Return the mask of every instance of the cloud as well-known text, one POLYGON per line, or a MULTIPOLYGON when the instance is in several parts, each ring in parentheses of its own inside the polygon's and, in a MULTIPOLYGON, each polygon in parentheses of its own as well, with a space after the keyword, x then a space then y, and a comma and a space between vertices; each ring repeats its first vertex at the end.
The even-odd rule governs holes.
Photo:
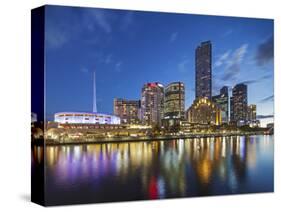
POLYGON ((248 80, 240 82, 241 83, 248 85, 253 84, 258 82, 260 80, 248 80))
POLYGON ((49 13, 49 17, 46 23, 46 38, 47 48, 56 49, 61 47, 70 42, 79 36, 79 40, 84 41, 91 42, 91 44, 99 44, 101 39, 105 38, 104 33, 109 35, 112 31, 112 23, 113 19, 111 13, 110 13, 103 9, 83 9, 82 11, 78 9, 74 10, 70 8, 63 9, 59 8, 53 8, 49 13), (86 31, 92 34, 91 38, 87 37, 82 37, 86 31))
POLYGON ((232 50, 229 50, 224 53, 225 54, 220 55, 216 62, 214 63, 214 67, 219 67, 225 63, 230 55, 231 51, 232 50))
POLYGON ((116 63, 115 66, 115 71, 117 72, 121 72, 121 69, 120 69, 123 63, 124 62, 120 61, 116 63))
POLYGON ((132 27, 132 25, 134 21, 134 12, 132 11, 127 12, 124 16, 123 14, 123 17, 121 19, 120 29, 123 30, 127 30, 131 25, 132 27))
POLYGON ((66 43, 68 39, 66 35, 66 34, 63 33, 63 32, 52 29, 50 29, 49 32, 46 37, 46 41, 49 46, 49 47, 53 48, 57 48, 61 46, 65 43, 66 43))
POLYGON ((108 54, 110 55, 107 55, 104 61, 105 64, 110 64, 112 61, 113 63, 112 54, 108 54))
POLYGON ((262 66, 263 66, 272 61, 274 56, 274 43, 273 36, 271 36, 263 42, 259 44, 259 46, 257 48, 256 55, 255 57, 257 65, 262 66))
POLYGON ((172 44, 175 40, 176 42, 176 40, 178 36, 178 32, 173 32, 170 36, 170 41, 172 44))
POLYGON ((259 103, 265 103, 270 102, 274 100, 274 95, 270 95, 270 96, 264 98, 259 101, 259 103))
MULTIPOLYGON (((109 18, 110 19, 109 15, 107 15, 106 11, 102 9, 92 9, 90 10, 89 10, 88 14, 84 14, 87 15, 89 15, 90 19, 89 21, 94 21, 91 23, 93 23, 92 27, 93 29, 95 24, 96 25, 105 32, 107 33, 111 33, 112 30, 110 22, 109 18)), ((89 23, 87 26, 91 26, 89 23)))
POLYGON ((186 73, 188 69, 187 70, 187 65, 189 62, 189 60, 187 59, 186 59, 182 60, 182 61, 178 63, 178 69, 180 73, 186 73))
POLYGON ((269 79, 273 76, 270 74, 266 75, 264 75, 264 76, 260 78, 260 80, 267 79, 269 79))
POLYGON ((248 44, 244 44, 241 46, 232 53, 224 63, 225 65, 225 69, 223 77, 222 75, 222 80, 226 81, 227 80, 232 80, 236 78, 240 71, 240 66, 243 61, 243 60, 248 48, 248 44))
POLYGON ((222 37, 226 37, 232 34, 233 32, 233 30, 231 29, 229 29, 223 33, 222 36, 222 37))
POLYGON ((263 119, 270 118, 274 118, 274 115, 257 115, 257 119, 263 119))
POLYGON ((247 84, 248 85, 261 82, 261 81, 271 78, 271 75, 265 75, 257 79, 242 81, 241 83, 247 84))
POLYGON ((80 71, 83 73, 88 73, 89 71, 89 69, 84 67, 82 67, 80 71))

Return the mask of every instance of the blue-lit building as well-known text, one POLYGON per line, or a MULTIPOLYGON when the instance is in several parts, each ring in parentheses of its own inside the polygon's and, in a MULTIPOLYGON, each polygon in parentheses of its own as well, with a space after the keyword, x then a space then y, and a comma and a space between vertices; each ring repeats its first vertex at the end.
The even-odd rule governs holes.
POLYGON ((95 77, 95 73, 93 73, 93 111, 91 112, 61 112, 55 113, 54 117, 54 121, 61 124, 120 124, 120 118, 117 116, 108 114, 100 113, 97 112, 96 99, 96 94, 95 77))
POLYGON ((55 114, 55 122, 61 123, 76 124, 80 123, 87 124, 120 124, 120 118, 116 116, 112 115, 105 114, 99 113, 89 112, 91 113, 85 112, 60 112, 55 114))

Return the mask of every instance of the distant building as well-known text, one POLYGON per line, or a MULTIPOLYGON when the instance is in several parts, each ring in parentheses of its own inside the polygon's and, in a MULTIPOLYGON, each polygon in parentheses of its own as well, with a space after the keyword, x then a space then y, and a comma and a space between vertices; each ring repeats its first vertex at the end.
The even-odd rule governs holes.
POLYGON ((219 107, 217 105, 207 98, 196 98, 190 108, 187 111, 187 118, 188 122, 193 123, 201 124, 216 125, 220 125, 222 121, 221 118, 221 111, 219 107))
POLYGON ((219 108, 220 106, 222 118, 222 123, 228 123, 229 117, 229 105, 228 88, 229 87, 225 86, 221 88, 220 93, 221 94, 212 97, 212 100, 219 108))
POLYGON ((253 128, 258 127, 260 127, 260 120, 251 120, 253 121, 249 121, 249 126, 253 128))
POLYGON ((114 115, 120 117, 121 123, 122 124, 139 124, 140 122, 140 100, 129 100, 117 98, 115 98, 114 101, 114 115))
POLYGON ((234 115, 233 102, 233 97, 230 97, 230 122, 232 122, 233 124, 234 120, 234 115))
POLYGON ((163 119, 164 107, 164 86, 157 82, 153 82, 155 83, 147 83, 143 86, 142 90, 141 99, 141 114, 142 122, 147 125, 156 125, 161 126, 161 120, 163 119))
POLYGON ((274 123, 269 123, 265 126, 268 128, 274 128, 274 123))
POLYGON ((248 103, 247 96, 247 85, 246 85, 242 83, 235 85, 232 91, 232 100, 233 106, 232 104, 233 110, 233 121, 237 123, 238 125, 242 125, 246 123, 247 119, 248 110, 247 101, 248 103))
POLYGON ((177 124, 179 125, 180 124, 180 120, 184 119, 185 113, 185 87, 183 82, 172 82, 165 87, 164 92, 164 113, 163 124, 166 128, 169 127, 173 126, 177 124))
POLYGON ((59 124, 114 124, 120 124, 120 118, 116 116, 109 114, 99 113, 97 112, 96 99, 96 87, 95 76, 95 72, 93 72, 93 111, 91 112, 59 112, 54 114, 54 121, 59 124))
POLYGON ((54 117, 54 121, 61 124, 120 124, 120 118, 116 116, 112 115, 99 113, 89 112, 58 112, 60 113, 55 113, 54 117))
POLYGON ((256 105, 254 104, 250 104, 248 107, 248 115, 247 113, 248 117, 248 121, 252 121, 256 120, 256 105))
POLYGON ((196 48, 195 55, 195 94, 196 98, 205 97, 206 97, 211 100, 212 94, 212 45, 210 41, 205 41, 207 42, 203 42, 196 48))

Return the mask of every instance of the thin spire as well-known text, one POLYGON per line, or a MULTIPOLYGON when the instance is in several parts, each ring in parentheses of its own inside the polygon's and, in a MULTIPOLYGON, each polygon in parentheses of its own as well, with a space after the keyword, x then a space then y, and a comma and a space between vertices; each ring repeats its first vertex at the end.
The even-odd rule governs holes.
POLYGON ((93 71, 93 112, 96 113, 97 112, 96 97, 96 88, 95 75, 95 71, 93 71))

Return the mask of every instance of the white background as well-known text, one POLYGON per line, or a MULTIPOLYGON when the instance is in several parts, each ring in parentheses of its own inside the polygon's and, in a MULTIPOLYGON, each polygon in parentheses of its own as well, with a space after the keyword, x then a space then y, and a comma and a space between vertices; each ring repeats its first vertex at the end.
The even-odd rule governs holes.
POLYGON ((275 24, 275 192, 270 194, 241 195, 167 200, 147 201, 123 203, 94 204, 75 206, 52 207, 47 210, 90 211, 115 211, 119 210, 126 211, 189 211, 238 211, 252 210, 259 211, 278 211, 278 206, 281 206, 280 175, 280 128, 280 101, 280 58, 280 43, 281 5, 278 5, 279 0, 190 0, 186 1, 180 0, 85 0, 60 0, 55 1, 23 0, 19 1, 1 1, 0 12, 0 67, 0 114, 0 195, 0 211, 23 211, 46 210, 46 209, 30 202, 30 136, 29 132, 30 120, 30 25, 30 9, 45 4, 53 4, 115 8, 162 11, 234 16, 275 18, 275 24))

